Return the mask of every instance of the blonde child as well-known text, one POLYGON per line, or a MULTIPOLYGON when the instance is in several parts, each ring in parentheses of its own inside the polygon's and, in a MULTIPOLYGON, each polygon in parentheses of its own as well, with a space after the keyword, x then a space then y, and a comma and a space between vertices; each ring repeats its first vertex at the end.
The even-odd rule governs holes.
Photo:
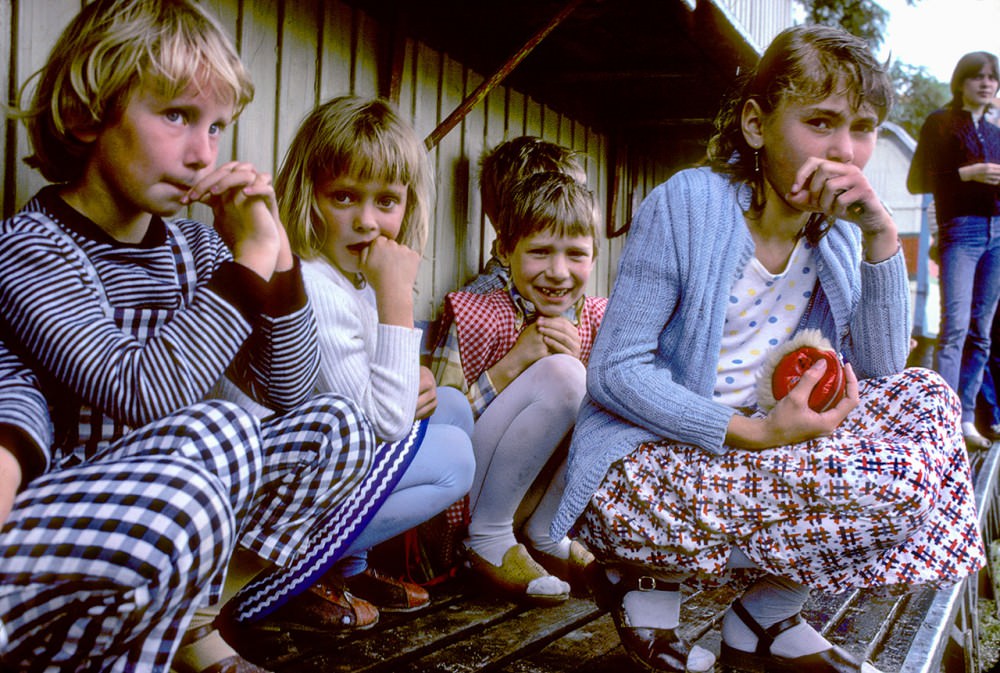
MULTIPOLYGON (((0 613, 3 666, 17 671, 40 669, 245 672, 260 671, 228 647, 207 617, 188 633, 182 653, 173 657, 196 609, 220 602, 230 555, 239 544, 249 562, 228 574, 226 614, 244 623, 308 599, 306 589, 351 538, 350 525, 378 508, 379 465, 372 463, 374 435, 356 406, 332 395, 310 399, 318 363, 313 315, 279 218, 269 176, 242 162, 215 165, 223 132, 252 97, 252 85, 232 45, 213 18, 188 0, 95 0, 76 15, 57 42, 39 76, 32 106, 25 114, 33 151, 28 161, 52 182, 0 227, 0 321, 3 340, 30 370, 27 378, 51 408, 54 433, 49 464, 21 463, 27 479, 0 536, 0 613), (224 374, 278 414, 263 423, 231 402, 201 400, 224 374), (197 200, 213 208, 215 228, 187 219, 164 219, 197 200)), ((322 620, 322 606, 309 614, 322 620)))
POLYGON ((466 545, 472 568, 500 590, 540 603, 555 603, 568 598, 570 573, 580 569, 593 558, 578 544, 565 537, 550 539, 547 529, 560 497, 564 468, 557 469, 523 531, 531 550, 517 541, 513 527, 514 515, 531 484, 571 431, 584 390, 586 361, 607 300, 583 295, 596 251, 597 213, 592 193, 569 176, 558 173, 538 173, 515 185, 503 199, 498 217, 498 254, 511 273, 507 287, 483 294, 461 291, 447 295, 443 316, 450 326, 444 342, 434 352, 433 366, 438 382, 466 392, 477 418, 472 438, 477 470, 470 494, 469 536, 466 545))
POLYGON ((322 359, 317 384, 319 391, 340 393, 357 401, 380 439, 393 441, 407 436, 416 419, 429 419, 422 443, 389 497, 324 582, 345 586, 352 595, 387 611, 411 611, 429 604, 428 592, 418 585, 389 577, 367 566, 367 550, 427 520, 468 492, 474 468, 470 437, 473 423, 470 405, 454 388, 436 389, 430 370, 420 366, 421 330, 414 326, 413 297, 422 248, 427 236, 432 186, 431 171, 422 140, 386 101, 345 96, 328 101, 306 116, 290 146, 276 182, 280 210, 293 250, 301 257, 306 290, 316 314, 322 359))
MULTIPOLYGON (((508 140, 484 152, 480 160, 479 183, 482 209, 494 230, 498 232, 499 210, 504 196, 514 184, 535 173, 544 172, 565 173, 584 186, 588 180, 586 174, 576 152, 558 144, 535 137, 525 135, 508 140)), ((510 272, 497 254, 496 243, 494 243, 490 258, 481 274, 463 287, 463 291, 485 294, 506 287, 510 272)))

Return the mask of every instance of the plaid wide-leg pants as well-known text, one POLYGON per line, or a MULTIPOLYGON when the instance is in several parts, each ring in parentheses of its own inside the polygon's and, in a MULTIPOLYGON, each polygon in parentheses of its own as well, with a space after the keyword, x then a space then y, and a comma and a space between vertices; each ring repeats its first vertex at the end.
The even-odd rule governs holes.
POLYGON ((582 516, 580 532, 598 556, 642 565, 671 573, 686 572, 707 583, 726 581, 727 563, 735 545, 762 569, 824 591, 837 592, 853 587, 925 583, 935 585, 953 584, 981 568, 986 557, 979 529, 967 455, 959 424, 961 408, 957 397, 937 373, 915 368, 893 376, 862 381, 861 402, 834 434, 798 444, 759 451, 731 450, 719 455, 668 441, 646 444, 613 465, 582 516))

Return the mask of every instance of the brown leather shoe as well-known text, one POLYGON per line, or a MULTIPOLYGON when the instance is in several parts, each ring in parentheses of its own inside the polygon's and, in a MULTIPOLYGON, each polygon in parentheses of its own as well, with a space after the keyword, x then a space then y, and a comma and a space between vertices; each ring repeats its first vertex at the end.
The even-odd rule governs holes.
MULTIPOLYGON (((187 656, 184 649, 198 648, 200 643, 207 640, 215 632, 215 627, 208 623, 195 629, 191 629, 186 632, 181 642, 180 648, 171 665, 171 673, 271 673, 266 669, 258 666, 235 653, 216 662, 204 669, 199 670, 190 662, 198 660, 197 653, 193 656, 187 656)), ((205 657, 205 652, 201 651, 202 658, 207 658, 212 656, 205 657)))
POLYGON ((412 612, 426 607, 430 602, 429 594, 426 589, 414 583, 389 577, 369 567, 361 573, 345 578, 346 587, 353 596, 366 600, 376 606, 380 610, 390 612, 412 612))
POLYGON ((373 604, 354 596, 342 587, 334 584, 324 578, 302 593, 294 597, 267 617, 273 623, 294 627, 323 631, 332 630, 353 629, 364 630, 372 627, 379 621, 379 611, 373 604))
POLYGON ((218 662, 201 672, 202 673, 270 673, 267 670, 257 666, 238 655, 235 655, 218 662))

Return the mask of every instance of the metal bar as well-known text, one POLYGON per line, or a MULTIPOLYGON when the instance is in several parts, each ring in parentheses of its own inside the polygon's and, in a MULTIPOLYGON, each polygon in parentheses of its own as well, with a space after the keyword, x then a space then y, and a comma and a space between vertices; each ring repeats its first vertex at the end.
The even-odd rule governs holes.
POLYGON ((425 138, 425 144, 428 150, 433 149, 440 141, 446 135, 478 104, 515 69, 527 55, 583 2, 583 0, 569 0, 561 10, 520 49, 489 78, 478 87, 443 121, 425 138))
MULTIPOLYGON (((929 194, 923 194, 921 210, 921 228, 918 241, 917 273, 916 291, 913 324, 914 335, 921 337, 927 337, 931 333, 930 328, 927 324, 927 303, 929 295, 929 259, 930 237, 930 223, 928 217, 928 209, 933 196, 929 194)), ((936 333, 936 327, 932 333, 936 333)))

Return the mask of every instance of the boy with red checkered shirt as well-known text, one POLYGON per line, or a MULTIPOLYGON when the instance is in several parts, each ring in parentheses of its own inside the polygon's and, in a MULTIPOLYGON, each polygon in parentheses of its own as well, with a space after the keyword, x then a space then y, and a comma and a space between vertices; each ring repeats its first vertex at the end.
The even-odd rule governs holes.
POLYGON ((485 294, 457 291, 446 296, 443 319, 449 330, 434 354, 433 367, 438 384, 453 386, 465 392, 477 417, 473 438, 477 469, 470 496, 469 537, 464 541, 472 567, 496 588, 542 604, 559 603, 569 596, 569 575, 585 566, 593 558, 582 546, 565 538, 552 541, 547 532, 562 491, 564 464, 559 466, 522 530, 531 550, 515 539, 514 516, 533 482, 570 433, 585 390, 585 365, 606 304, 605 298, 583 296, 596 253, 597 213, 592 193, 566 174, 537 173, 516 184, 501 202, 497 225, 499 257, 511 271, 506 287, 485 294))

